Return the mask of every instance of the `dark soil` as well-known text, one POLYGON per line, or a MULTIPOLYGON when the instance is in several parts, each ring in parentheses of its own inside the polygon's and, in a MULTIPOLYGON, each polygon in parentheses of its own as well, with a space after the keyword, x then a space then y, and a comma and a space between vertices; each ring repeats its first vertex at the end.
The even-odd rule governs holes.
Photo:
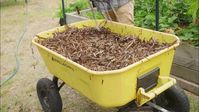
POLYGON ((144 58, 161 50, 170 46, 172 44, 165 44, 167 43, 160 44, 154 39, 149 40, 151 41, 143 41, 136 37, 128 35, 124 36, 122 36, 119 34, 111 32, 110 29, 109 29, 102 27, 98 31, 96 28, 92 27, 85 27, 81 29, 75 28, 76 27, 72 27, 70 28, 64 32, 58 32, 53 34, 53 38, 51 38, 41 41, 39 41, 39 43, 48 48, 72 60, 89 69, 97 71, 101 71, 114 70, 122 68, 134 63, 144 58))

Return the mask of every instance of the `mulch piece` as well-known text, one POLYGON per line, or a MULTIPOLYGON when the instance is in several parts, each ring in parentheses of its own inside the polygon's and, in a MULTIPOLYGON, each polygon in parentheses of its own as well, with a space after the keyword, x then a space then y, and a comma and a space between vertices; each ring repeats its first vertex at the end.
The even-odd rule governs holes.
POLYGON ((123 36, 117 33, 113 33, 110 29, 102 27, 101 26, 99 31, 94 27, 85 27, 83 28, 69 27, 66 31, 62 32, 57 32, 53 34, 53 38, 49 38, 44 40, 39 40, 38 42, 42 45, 54 51, 87 68, 96 71, 103 71, 114 70, 122 68, 132 64, 140 60, 145 58, 150 55, 155 53, 172 45, 173 44, 161 43, 163 44, 158 43, 155 39, 151 38, 150 41, 143 41, 138 38, 134 36, 130 35, 123 36))

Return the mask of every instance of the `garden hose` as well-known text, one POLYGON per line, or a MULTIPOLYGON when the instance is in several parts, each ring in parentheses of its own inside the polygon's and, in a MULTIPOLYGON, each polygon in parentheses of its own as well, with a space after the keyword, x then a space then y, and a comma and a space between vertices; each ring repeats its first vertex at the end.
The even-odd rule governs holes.
POLYGON ((19 39, 18 40, 16 45, 16 49, 14 53, 15 56, 15 60, 16 64, 14 69, 13 69, 11 74, 6 78, 2 80, 1 79, 0 87, 1 87, 7 82, 15 76, 19 70, 20 66, 20 60, 18 55, 19 47, 22 41, 27 30, 28 15, 27 17, 28 13, 28 4, 27 0, 25 0, 25 13, 24 28, 22 34, 21 34, 19 39))

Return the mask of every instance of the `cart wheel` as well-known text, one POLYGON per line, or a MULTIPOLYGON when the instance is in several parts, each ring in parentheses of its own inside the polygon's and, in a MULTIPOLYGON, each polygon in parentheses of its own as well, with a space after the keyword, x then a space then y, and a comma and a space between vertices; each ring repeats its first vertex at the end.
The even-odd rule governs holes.
MULTIPOLYGON (((185 93, 182 89, 177 86, 174 86, 170 88, 163 93, 156 97, 158 98, 155 99, 155 103, 160 106, 172 112, 189 112, 189 102, 187 97, 185 93)), ((154 112, 158 112, 160 111, 154 110, 154 112)))
POLYGON ((44 111, 47 112, 61 112, 62 110, 62 102, 61 97, 58 90, 57 86, 55 86, 55 84, 50 80, 46 78, 43 78, 39 80, 37 84, 37 94, 40 102, 44 111))

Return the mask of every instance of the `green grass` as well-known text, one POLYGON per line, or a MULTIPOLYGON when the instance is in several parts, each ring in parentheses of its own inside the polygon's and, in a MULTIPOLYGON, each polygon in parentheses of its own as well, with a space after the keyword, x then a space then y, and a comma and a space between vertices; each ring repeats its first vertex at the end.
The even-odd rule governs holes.
POLYGON ((188 96, 190 103, 190 112, 199 112, 199 97, 192 95, 188 95, 188 96))
POLYGON ((4 104, 4 106, 1 105, 0 110, 0 112, 7 112, 7 108, 4 104))
POLYGON ((1 1, 0 2, 0 7, 3 8, 13 6, 21 5, 25 4, 25 0, 16 0, 18 1, 12 0, 3 0, 1 1))

